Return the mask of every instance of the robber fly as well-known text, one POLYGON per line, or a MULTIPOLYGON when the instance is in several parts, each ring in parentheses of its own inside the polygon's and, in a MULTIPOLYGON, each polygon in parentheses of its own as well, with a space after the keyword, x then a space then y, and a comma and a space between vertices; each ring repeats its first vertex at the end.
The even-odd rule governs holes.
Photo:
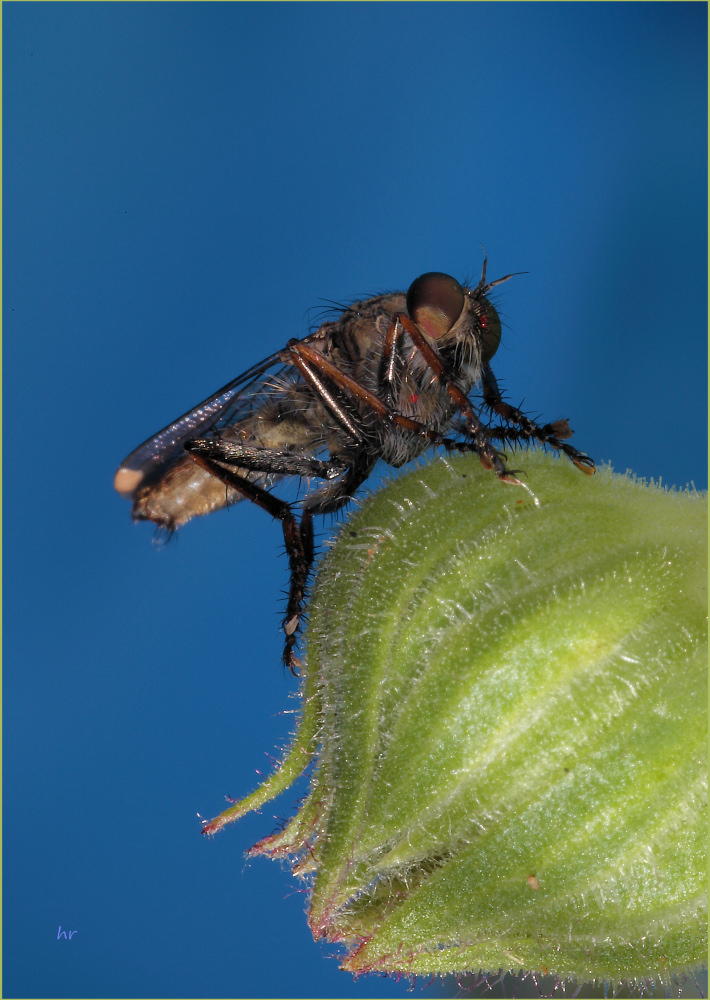
POLYGON ((298 663, 296 649, 309 575, 314 556, 313 515, 335 512, 347 504, 372 471, 378 458, 397 469, 431 447, 474 452, 503 482, 520 484, 492 442, 512 443, 535 440, 564 452, 583 473, 595 473, 594 461, 564 442, 573 434, 566 419, 540 426, 503 400, 489 363, 501 339, 501 323, 487 293, 513 275, 487 283, 485 259, 481 280, 474 288, 463 287, 454 277, 435 271, 418 276, 407 291, 382 295, 352 304, 305 338, 289 340, 285 348, 263 360, 133 451, 115 474, 115 490, 132 501, 133 520, 148 520, 171 532, 192 518, 248 498, 281 522, 290 568, 290 584, 283 630, 285 635, 284 662, 295 674, 298 663), (296 506, 276 496, 269 488, 286 476, 305 480, 305 494, 296 506), (468 397, 480 382, 485 408, 503 420, 501 424, 484 423, 468 397))

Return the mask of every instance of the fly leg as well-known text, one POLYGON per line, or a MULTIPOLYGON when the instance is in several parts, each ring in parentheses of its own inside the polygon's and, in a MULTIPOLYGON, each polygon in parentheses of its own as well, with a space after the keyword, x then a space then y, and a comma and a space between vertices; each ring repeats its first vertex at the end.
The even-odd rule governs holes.
MULTIPOLYGON (((399 322, 399 316, 395 315, 391 320, 384 343, 380 371, 380 380, 384 387, 384 394, 387 402, 393 409, 397 396, 397 379, 405 362, 402 356, 402 335, 404 328, 399 322)), ((463 442, 440 436, 437 443, 445 447, 448 452, 456 451, 480 453, 478 444, 471 441, 463 442)), ((487 426, 484 431, 486 440, 492 437, 487 426)), ((461 433, 468 433, 468 425, 464 421, 461 433)))
POLYGON ((282 623, 285 639, 283 662, 296 675, 298 662, 294 649, 296 645, 308 578, 314 555, 312 510, 305 508, 299 525, 290 504, 240 474, 239 469, 270 475, 296 475, 332 479, 342 476, 344 485, 352 471, 347 464, 336 459, 326 462, 267 449, 250 448, 210 438, 185 442, 185 449, 198 464, 211 474, 281 522, 290 571, 290 581, 286 615, 282 623))
MULTIPOLYGON (((283 658, 292 673, 297 673, 298 662, 295 651, 302 622, 308 580, 314 556, 313 515, 332 513, 350 503, 356 490, 369 477, 375 462, 363 452, 355 457, 352 465, 344 466, 333 460, 332 464, 333 474, 327 477, 335 479, 304 500, 300 524, 300 541, 306 556, 305 560, 292 562, 290 558, 291 575, 286 616, 282 625, 286 637, 283 658), (335 469, 344 472, 340 477, 335 469)), ((286 525, 283 532, 286 538, 286 525)))
POLYGON ((395 407, 397 394, 397 379, 402 368, 403 360, 401 356, 402 330, 395 316, 390 322, 383 346, 379 378, 384 388, 385 400, 391 409, 395 407))
POLYGON ((400 325, 408 334, 412 342, 432 372, 437 377, 449 396, 464 418, 466 427, 466 432, 473 440, 473 450, 477 453, 484 468, 495 471, 501 480, 518 484, 513 472, 507 469, 503 458, 490 442, 490 436, 474 410, 466 395, 450 377, 441 358, 409 316, 400 313, 395 315, 392 322, 400 325))
POLYGON ((342 475, 350 467, 346 463, 334 458, 324 461, 290 452, 286 450, 257 448, 218 439, 197 439, 186 443, 185 448, 197 462, 198 456, 209 459, 226 467, 228 471, 234 472, 237 468, 267 475, 297 476, 307 478, 332 479, 342 475))
POLYGON ((519 427, 515 428, 498 427, 491 430, 491 436, 501 440, 535 439, 565 453, 577 468, 589 476, 595 473, 595 465, 594 460, 563 442, 573 435, 567 420, 563 419, 540 426, 531 420, 517 408, 510 405, 503 401, 497 383, 490 366, 486 364, 483 368, 483 390, 484 402, 492 411, 519 427))
MULTIPOLYGON (((446 380, 446 386, 467 418, 467 432, 475 439, 469 444, 464 446, 425 426, 422 422, 399 413, 375 394, 335 366, 332 362, 304 343, 294 340, 288 344, 294 363, 321 396, 322 400, 334 414, 342 413, 344 426, 352 424, 351 418, 326 390, 321 376, 325 376, 350 397, 368 405, 375 414, 397 427, 424 436, 434 445, 443 446, 450 450, 470 450, 476 452, 485 468, 494 469, 501 480, 519 485, 519 481, 506 467, 502 457, 491 444, 484 428, 475 414, 468 400, 459 388, 446 380)), ((431 352, 441 369, 443 375, 443 366, 437 356, 431 352)), ((355 424, 352 434, 360 434, 355 424)), ((361 434, 359 441, 364 440, 361 434)))

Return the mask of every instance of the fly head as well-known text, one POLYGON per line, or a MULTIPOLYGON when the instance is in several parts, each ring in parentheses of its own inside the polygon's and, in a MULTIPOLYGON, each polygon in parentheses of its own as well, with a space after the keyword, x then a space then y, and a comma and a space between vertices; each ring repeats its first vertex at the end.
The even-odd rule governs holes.
POLYGON ((420 276, 410 285, 406 299, 408 313, 427 337, 436 342, 439 350, 446 354, 448 349, 454 348, 461 361, 477 364, 487 364, 497 351, 501 337, 501 323, 496 309, 487 297, 487 293, 492 287, 509 279, 513 275, 509 275, 490 283, 485 282, 486 262, 484 261, 482 279, 475 288, 464 287, 453 277, 442 272, 428 272, 420 276))

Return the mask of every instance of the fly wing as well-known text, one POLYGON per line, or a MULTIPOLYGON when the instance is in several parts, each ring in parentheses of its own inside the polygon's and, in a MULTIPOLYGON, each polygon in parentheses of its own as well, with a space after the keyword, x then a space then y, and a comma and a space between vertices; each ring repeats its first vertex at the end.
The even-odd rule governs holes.
POLYGON ((119 493, 131 497, 138 485, 160 477, 177 458, 184 456, 184 445, 186 441, 204 436, 209 431, 240 421, 243 410, 253 407, 254 396, 264 389, 264 373, 281 360, 280 354, 274 354, 240 375, 207 399, 137 447, 122 463, 116 475, 115 486, 119 493))
MULTIPOLYGON (((115 475, 114 486, 121 495, 133 502, 133 520, 150 520, 171 531, 196 515, 203 514, 238 501, 241 495, 221 482, 193 461, 184 449, 185 442, 196 438, 215 437, 268 447, 270 442, 255 439, 254 430, 262 413, 266 419, 275 406, 280 411, 298 407, 298 397, 306 390, 292 366, 283 365, 282 353, 277 353, 257 364, 139 446, 123 462, 115 475)), ((248 478, 263 481, 265 477, 244 472, 248 478)))

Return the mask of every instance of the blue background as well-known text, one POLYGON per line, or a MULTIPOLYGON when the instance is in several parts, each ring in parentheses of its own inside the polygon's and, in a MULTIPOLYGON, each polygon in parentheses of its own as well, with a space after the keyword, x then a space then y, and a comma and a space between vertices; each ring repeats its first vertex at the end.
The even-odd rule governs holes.
POLYGON ((401 287, 428 269, 479 278, 484 244, 491 278, 523 270, 495 296, 507 327, 494 366, 510 400, 550 419, 568 415, 579 447, 618 470, 706 489, 706 7, 703 3, 4 4, 5 720, 5 995, 19 997, 404 996, 409 984, 379 977, 352 981, 307 933, 304 891, 278 863, 244 860, 242 852, 289 814, 302 788, 209 841, 200 836, 200 820, 252 789, 292 729, 296 684, 280 668, 282 596, 288 574, 278 526, 249 504, 187 525, 174 544, 156 550, 149 525, 132 525, 127 504, 112 491, 113 471, 134 446, 253 363, 309 330, 309 308, 401 287), (58 926, 79 932, 70 943, 56 938, 58 926))

